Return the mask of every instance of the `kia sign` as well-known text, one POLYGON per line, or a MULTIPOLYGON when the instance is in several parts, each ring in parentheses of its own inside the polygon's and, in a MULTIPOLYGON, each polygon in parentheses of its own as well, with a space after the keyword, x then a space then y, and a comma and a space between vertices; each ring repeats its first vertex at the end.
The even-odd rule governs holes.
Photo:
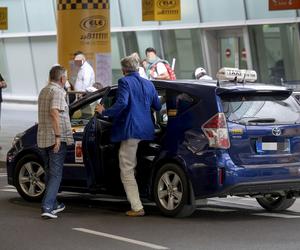
POLYGON ((296 9, 300 9, 300 0, 269 0, 269 10, 283 10, 296 9))
POLYGON ((142 11, 143 21, 165 21, 180 20, 181 18, 181 9, 180 0, 142 0, 142 11))
POLYGON ((103 16, 93 16, 85 18, 81 21, 80 26, 83 30, 91 32, 95 32, 100 31, 104 29, 106 24, 106 18, 103 16))

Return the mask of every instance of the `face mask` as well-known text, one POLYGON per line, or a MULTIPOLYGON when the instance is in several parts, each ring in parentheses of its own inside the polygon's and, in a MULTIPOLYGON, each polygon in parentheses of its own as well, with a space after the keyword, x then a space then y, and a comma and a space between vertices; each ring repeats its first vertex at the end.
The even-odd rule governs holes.
POLYGON ((152 58, 148 58, 147 60, 150 64, 154 63, 157 59, 156 57, 152 58))

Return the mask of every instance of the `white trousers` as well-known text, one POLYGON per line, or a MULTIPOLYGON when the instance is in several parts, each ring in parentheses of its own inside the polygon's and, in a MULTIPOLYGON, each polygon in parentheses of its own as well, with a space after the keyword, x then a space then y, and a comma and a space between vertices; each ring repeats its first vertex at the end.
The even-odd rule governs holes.
POLYGON ((135 177, 135 170, 137 163, 137 158, 136 154, 140 140, 136 139, 129 139, 125 141, 122 141, 120 146, 119 153, 120 176, 127 196, 127 198, 131 205, 131 209, 135 211, 140 211, 143 207, 140 199, 138 186, 135 177))

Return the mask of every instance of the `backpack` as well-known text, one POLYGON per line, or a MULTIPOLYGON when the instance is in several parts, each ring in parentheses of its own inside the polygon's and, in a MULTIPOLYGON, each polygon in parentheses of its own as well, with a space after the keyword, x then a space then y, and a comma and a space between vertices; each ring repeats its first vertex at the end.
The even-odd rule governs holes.
POLYGON ((164 64, 170 77, 170 80, 176 80, 176 76, 175 73, 168 62, 164 60, 161 60, 155 63, 154 64, 150 69, 151 72, 156 71, 157 64, 161 62, 162 63, 164 64))

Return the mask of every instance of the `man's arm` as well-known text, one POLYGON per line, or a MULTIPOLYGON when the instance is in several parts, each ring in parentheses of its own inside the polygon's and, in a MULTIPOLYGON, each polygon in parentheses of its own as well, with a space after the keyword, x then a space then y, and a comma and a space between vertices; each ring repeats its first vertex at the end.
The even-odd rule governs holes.
POLYGON ((84 81, 85 90, 88 91, 88 88, 92 87, 95 82, 95 75, 93 71, 93 69, 87 69, 84 73, 83 79, 84 77, 83 83, 84 81))
POLYGON ((117 99, 114 105, 110 108, 104 111, 103 111, 102 115, 112 117, 116 117, 126 108, 128 104, 129 94, 128 89, 127 82, 120 79, 118 83, 118 94, 117 99))
POLYGON ((60 135, 61 137, 60 124, 60 112, 63 111, 64 111, 66 103, 65 102, 64 95, 62 91, 58 91, 60 92, 52 92, 52 99, 50 107, 50 117, 52 126, 55 136, 55 145, 53 150, 55 154, 56 153, 59 151, 60 147, 61 140, 60 135))
POLYGON ((162 110, 161 109, 161 104, 157 93, 155 89, 154 89, 152 105, 152 108, 156 111, 162 110))
POLYGON ((57 109, 51 109, 50 114, 52 127, 54 131, 55 137, 55 145, 53 150, 56 154, 59 151, 61 139, 60 136, 61 136, 60 125, 60 121, 59 110, 57 109))
POLYGON ((155 79, 160 80, 170 80, 170 76, 169 76, 168 72, 164 72, 166 73, 163 73, 155 77, 155 79))

